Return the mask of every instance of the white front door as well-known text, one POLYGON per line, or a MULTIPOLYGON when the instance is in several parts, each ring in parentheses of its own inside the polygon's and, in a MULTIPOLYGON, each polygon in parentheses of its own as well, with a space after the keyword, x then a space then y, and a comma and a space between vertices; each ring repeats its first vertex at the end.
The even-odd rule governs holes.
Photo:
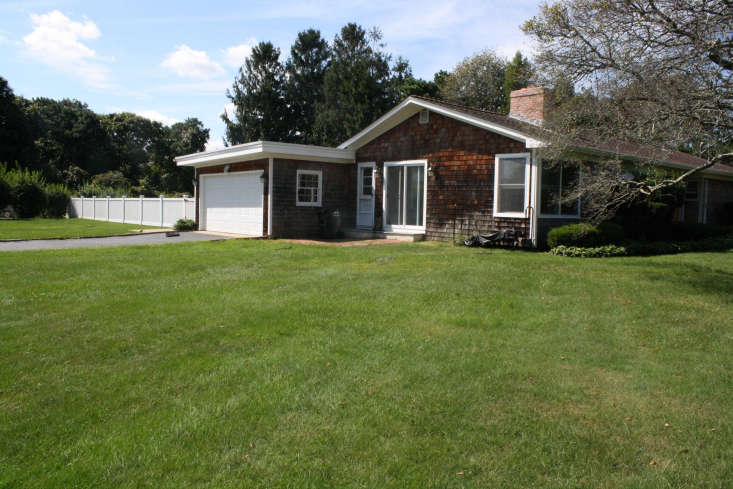
POLYGON ((374 179, 375 163, 359 163, 357 168, 358 172, 357 179, 358 179, 357 192, 357 227, 371 229, 374 225, 374 179))

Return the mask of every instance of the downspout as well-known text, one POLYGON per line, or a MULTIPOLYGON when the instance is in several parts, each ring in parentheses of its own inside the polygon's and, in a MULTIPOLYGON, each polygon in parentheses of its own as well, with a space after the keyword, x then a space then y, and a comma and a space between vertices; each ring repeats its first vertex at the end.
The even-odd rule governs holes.
POLYGON ((196 229, 200 230, 199 225, 199 213, 198 190, 198 180, 197 169, 198 168, 194 167, 193 195, 195 208, 194 211, 194 220, 196 224, 196 229))
POLYGON ((530 231, 530 238, 533 248, 537 248, 538 244, 537 235, 538 220, 536 211, 538 203, 539 183, 538 181, 539 171, 537 159, 537 149, 531 149, 530 180, 530 231))
POLYGON ((273 237, 272 226, 273 195, 274 158, 270 156, 268 166, 268 207, 268 216, 267 221, 268 237, 273 237))

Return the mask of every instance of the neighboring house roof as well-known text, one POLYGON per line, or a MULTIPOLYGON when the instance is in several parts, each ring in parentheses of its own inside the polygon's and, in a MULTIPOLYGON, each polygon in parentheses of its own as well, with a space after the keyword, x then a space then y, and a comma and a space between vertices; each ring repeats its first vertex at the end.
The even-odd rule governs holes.
POLYGON ((352 150, 318 146, 265 141, 257 141, 249 143, 241 144, 217 150, 195 153, 174 158, 178 166, 202 167, 254 160, 265 158, 279 158, 338 163, 354 163, 356 153, 352 150))
MULTIPOLYGON (((546 130, 532 123, 507 115, 435 99, 412 95, 372 124, 339 146, 339 148, 357 149, 420 111, 425 109, 499 133, 516 140, 524 142, 528 148, 537 148, 542 146, 548 135, 546 130)), ((628 142, 611 141, 603 144, 590 144, 582 149, 629 159, 650 159, 661 158, 659 150, 651 146, 628 142)), ((705 164, 706 160, 687 153, 674 151, 663 153, 664 166, 686 169, 691 169, 705 164)), ((733 176, 733 167, 717 164, 704 173, 733 176)))

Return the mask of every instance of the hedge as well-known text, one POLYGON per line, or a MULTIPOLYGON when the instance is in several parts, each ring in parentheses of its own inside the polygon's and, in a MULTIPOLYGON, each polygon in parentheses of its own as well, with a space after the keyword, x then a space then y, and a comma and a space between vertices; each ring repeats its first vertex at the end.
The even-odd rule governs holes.
POLYGON ((19 218, 31 218, 43 215, 56 218, 62 217, 66 214, 70 201, 70 193, 67 187, 61 184, 47 184, 40 172, 17 168, 8 170, 6 165, 0 163, 0 211, 10 204, 19 218))
POLYGON ((66 186, 59 184, 50 184, 45 187, 46 201, 45 216, 53 218, 59 218, 64 217, 68 209, 70 202, 70 193, 66 186))
POLYGON ((195 230, 196 226, 196 221, 189 219, 180 219, 174 224, 174 229, 178 231, 190 231, 195 230))
POLYGON ((570 224, 558 227, 550 230, 547 236, 547 243, 550 248, 561 246, 594 247, 603 244, 601 234, 598 228, 588 223, 581 222, 581 223, 570 224))
POLYGON ((644 256, 681 253, 688 252, 715 251, 724 251, 733 249, 733 233, 722 237, 712 237, 699 240, 676 242, 654 242, 628 241, 621 245, 610 245, 595 247, 558 246, 551 249, 549 253, 561 256, 591 258, 625 256, 644 256))

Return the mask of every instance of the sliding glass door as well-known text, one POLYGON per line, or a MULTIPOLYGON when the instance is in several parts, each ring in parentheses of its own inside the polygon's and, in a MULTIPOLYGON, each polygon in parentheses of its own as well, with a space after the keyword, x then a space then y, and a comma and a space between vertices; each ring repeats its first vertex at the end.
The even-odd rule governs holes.
POLYGON ((426 161, 406 161, 404 162, 391 162, 385 163, 384 208, 384 227, 386 231, 425 231, 426 165, 426 161))

